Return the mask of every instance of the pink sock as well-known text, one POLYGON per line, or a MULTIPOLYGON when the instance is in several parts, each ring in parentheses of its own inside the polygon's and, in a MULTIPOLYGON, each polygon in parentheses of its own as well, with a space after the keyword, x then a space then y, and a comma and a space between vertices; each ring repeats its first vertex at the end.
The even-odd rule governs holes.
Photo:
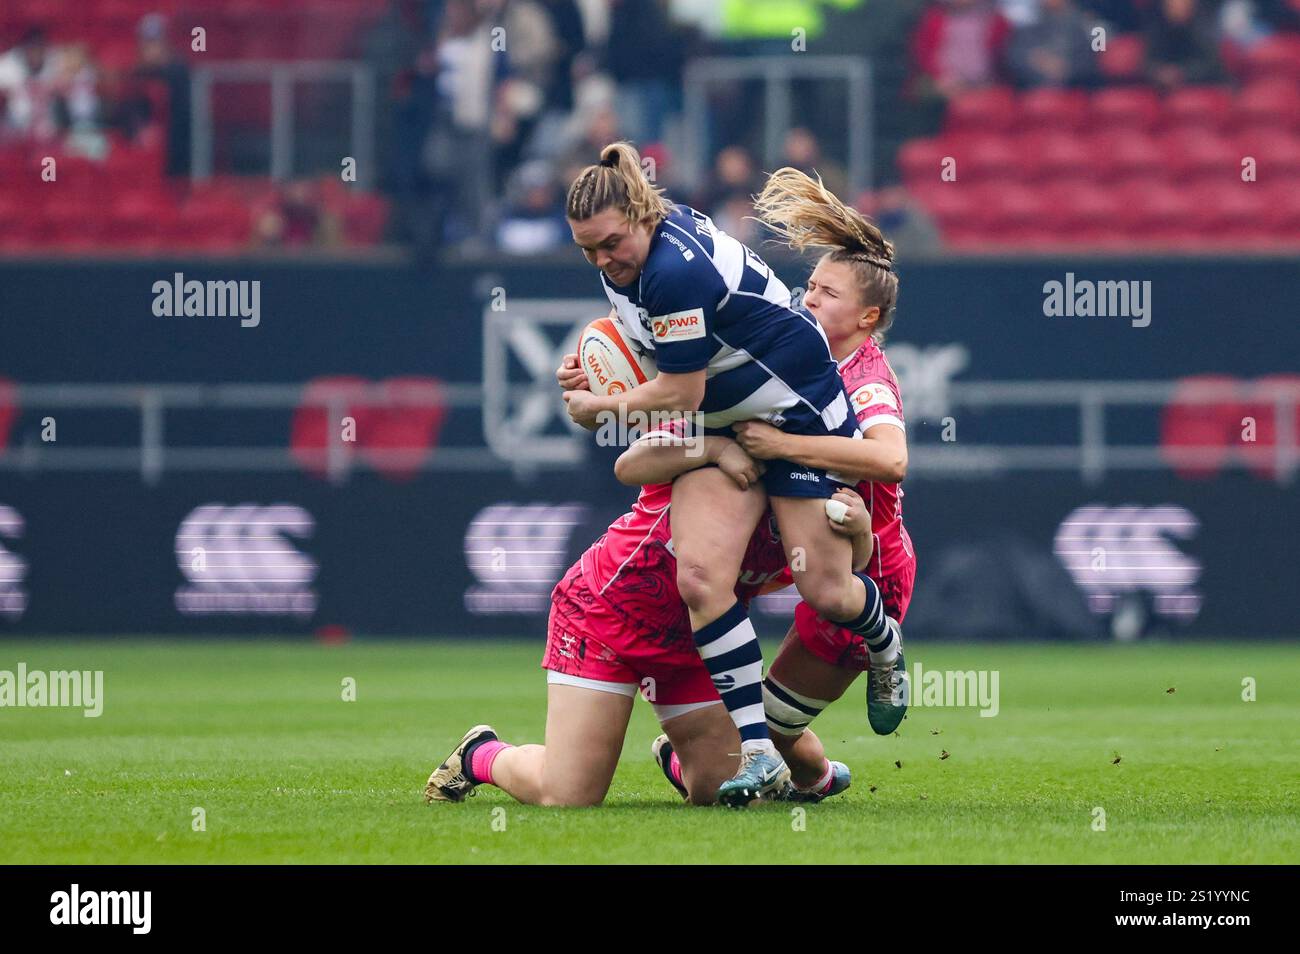
POLYGON ((492 766, 500 752, 513 746, 500 741, 487 741, 477 746, 474 750, 471 761, 471 775, 481 783, 495 784, 492 775, 492 766))
POLYGON ((684 786, 681 770, 681 763, 675 751, 670 755, 669 769, 669 773, 673 779, 684 786))
POLYGON ((802 791, 824 794, 830 789, 833 781, 833 768, 827 760, 825 772, 818 781, 805 788, 801 787, 802 791))

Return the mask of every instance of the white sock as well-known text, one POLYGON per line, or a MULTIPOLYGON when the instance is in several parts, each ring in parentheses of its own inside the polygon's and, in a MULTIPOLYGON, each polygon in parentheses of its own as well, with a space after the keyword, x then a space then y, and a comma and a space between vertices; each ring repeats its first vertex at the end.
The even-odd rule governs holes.
POLYGON ((742 758, 752 752, 757 752, 762 754, 777 755, 775 747, 770 739, 762 739, 760 740, 750 740, 742 741, 741 748, 741 752, 742 758))
POLYGON ((878 651, 873 651, 868 644, 869 661, 872 668, 878 668, 882 666, 889 666, 893 664, 901 652, 901 631, 892 618, 886 617, 886 632, 890 634, 887 644, 878 651))

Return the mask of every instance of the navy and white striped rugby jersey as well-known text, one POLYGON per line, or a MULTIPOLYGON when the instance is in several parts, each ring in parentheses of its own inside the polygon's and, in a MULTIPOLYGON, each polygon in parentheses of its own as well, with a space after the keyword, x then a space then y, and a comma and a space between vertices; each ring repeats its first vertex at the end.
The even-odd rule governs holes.
POLYGON ((679 203, 656 227, 645 264, 636 283, 618 287, 601 272, 602 284, 623 325, 640 346, 652 354, 660 371, 680 374, 707 368, 707 386, 701 409, 707 429, 723 428, 739 420, 762 419, 791 432, 832 433, 848 418, 848 402, 824 333, 810 313, 792 308, 790 291, 757 254, 718 228, 707 215, 679 203))

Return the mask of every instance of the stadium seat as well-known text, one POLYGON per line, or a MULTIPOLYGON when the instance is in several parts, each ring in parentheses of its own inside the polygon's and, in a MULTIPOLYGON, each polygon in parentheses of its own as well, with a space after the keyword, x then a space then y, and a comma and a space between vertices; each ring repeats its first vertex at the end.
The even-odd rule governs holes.
POLYGON ((1023 171, 1020 152, 1013 140, 1002 134, 972 135, 963 138, 960 144, 951 152, 955 159, 958 180, 967 179, 973 182, 996 180, 1020 181, 1023 171))
POLYGON ((1161 141, 1152 135, 1135 130, 1121 130, 1099 135, 1094 141, 1094 154, 1097 158, 1099 178, 1110 183, 1132 179, 1157 180, 1164 178, 1167 172, 1166 153, 1161 141))
POLYGON ((1154 126, 1160 114, 1160 100, 1152 89, 1141 87, 1119 87, 1099 91, 1093 94, 1090 101, 1090 124, 1097 132, 1129 129, 1146 130, 1154 126))
POLYGON ((926 185, 939 182, 943 159, 951 154, 949 139, 936 138, 912 139, 901 146, 897 156, 897 163, 905 183, 926 185))
POLYGON ((1239 181, 1206 181, 1187 187, 1186 194, 1190 206, 1189 229, 1199 234, 1209 244, 1226 242, 1241 247, 1249 247, 1267 239, 1260 225, 1268 195, 1254 183, 1247 183, 1239 181))
POLYGON ((1119 200, 1118 217, 1121 224, 1136 240, 1167 246, 1176 246, 1194 238, 1199 242, 1200 238, 1194 227, 1194 212, 1189 199, 1183 191, 1168 183, 1156 180, 1130 180, 1117 186, 1116 195, 1119 200))
POLYGON ((1160 118, 1161 127, 1167 131, 1191 130, 1212 135, 1225 127, 1233 109, 1233 98, 1229 88, 1216 86, 1188 86, 1171 91, 1164 100, 1160 118))
POLYGON ((1270 79, 1300 79, 1300 37, 1286 33, 1278 33, 1262 40, 1251 48, 1242 52, 1239 59, 1239 71, 1247 81, 1270 79))
POLYGON ((1300 85, 1293 81, 1280 81, 1274 80, 1256 83, 1241 90, 1236 99, 1234 114, 1239 127, 1262 126, 1266 128, 1280 128, 1295 129, 1300 122, 1300 85))
POLYGON ((975 189, 961 182, 940 182, 936 180, 923 186, 909 185, 908 191, 918 203, 934 218, 945 238, 951 234, 971 227, 975 220, 976 204, 975 189))
POLYGON ((1080 91, 1047 87, 1028 91, 1019 96, 1014 126, 1018 131, 1025 132, 1047 129, 1062 132, 1070 132, 1084 127, 1088 121, 1089 103, 1087 95, 1080 91))
POLYGON ((951 133, 980 132, 1007 132, 1016 119, 1016 103, 1014 93, 1007 87, 989 87, 965 93, 953 100, 949 105, 945 122, 945 131, 951 133))
POLYGON ((1237 157, 1239 173, 1241 157, 1253 157, 1256 161, 1257 181, 1264 181, 1266 176, 1270 181, 1287 180, 1294 184, 1300 176, 1300 135, 1283 130, 1252 127, 1238 135, 1233 143, 1233 150, 1237 157))
POLYGON ((1169 134, 1161 139, 1162 154, 1167 165, 1166 177, 1173 182, 1185 182, 1201 179, 1209 179, 1221 182, 1240 182, 1242 153, 1232 140, 1192 130, 1184 130, 1169 134))
POLYGON ((1042 192, 1045 223, 1056 235, 1056 243, 1065 246, 1096 246, 1109 247, 1131 244, 1131 240, 1121 225, 1120 201, 1114 191, 1108 188, 1076 182, 1063 182, 1054 184, 1045 184, 1042 192))
POLYGON ((1087 181, 1096 178, 1098 171, 1098 159, 1094 151, 1094 141, 1091 137, 1055 131, 1044 131, 1033 133, 1027 133, 1019 137, 1016 144, 1020 155, 1025 181, 1057 182, 1071 180, 1087 181))

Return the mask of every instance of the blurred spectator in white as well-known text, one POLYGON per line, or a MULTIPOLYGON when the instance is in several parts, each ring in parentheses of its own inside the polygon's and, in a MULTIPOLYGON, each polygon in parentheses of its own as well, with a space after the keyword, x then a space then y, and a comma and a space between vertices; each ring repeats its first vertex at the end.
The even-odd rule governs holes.
POLYGON ((515 170, 508 185, 506 205, 496 231, 496 241, 499 248, 509 253, 522 255, 535 254, 558 248, 571 239, 563 209, 563 198, 552 168, 544 160, 530 160, 515 170))
POLYGON ((1195 0, 1162 0, 1160 8, 1147 32, 1147 57, 1149 78, 1158 86, 1167 89, 1187 84, 1213 83, 1223 79, 1224 75, 1219 56, 1215 27, 1210 16, 1195 0))
POLYGON ((1079 11, 1072 0, 1043 0, 1036 22, 1017 28, 1012 37, 1008 53, 1008 64, 1014 78, 1023 87, 1091 86, 1098 76, 1097 55, 1092 49, 1090 34, 1095 23, 1079 11))
POLYGON ((1247 50, 1281 30, 1300 30, 1300 7, 1289 6, 1285 0, 1225 0, 1219 12, 1219 26, 1223 39, 1241 50, 1247 50))
POLYGON ((67 130, 63 146, 71 153, 102 161, 108 155, 109 143, 103 129, 98 74, 86 44, 76 43, 64 47, 60 52, 57 85, 59 92, 55 105, 60 127, 67 130))
POLYGON ((476 0, 481 23, 469 42, 481 45, 494 58, 504 57, 504 71, 500 62, 492 61, 489 127, 495 155, 493 187, 498 193, 503 190, 506 176, 518 164, 526 141, 543 113, 554 79, 554 72, 565 51, 555 30, 555 21, 536 0, 476 0))
POLYGON ((46 141, 56 138, 61 130, 58 99, 63 70, 59 55, 50 47, 45 30, 33 27, 23 35, 17 46, 0 56, 0 93, 6 101, 7 107, 4 120, 6 137, 46 141))
POLYGON ((782 155, 782 164, 793 167, 814 178, 819 174, 826 188, 838 196, 846 196, 848 186, 847 176, 843 168, 837 163, 823 156, 817 138, 805 127, 795 127, 787 133, 784 141, 782 155))
POLYGON ((1015 29, 1038 22, 1042 0, 998 0, 998 8, 1003 15, 1015 29))
POLYGON ((914 91, 925 97, 937 96, 946 100, 966 90, 998 82, 1001 75, 1002 61, 1010 34, 1010 24, 990 0, 942 0, 931 5, 924 13, 913 36, 912 57, 918 74, 914 91))

